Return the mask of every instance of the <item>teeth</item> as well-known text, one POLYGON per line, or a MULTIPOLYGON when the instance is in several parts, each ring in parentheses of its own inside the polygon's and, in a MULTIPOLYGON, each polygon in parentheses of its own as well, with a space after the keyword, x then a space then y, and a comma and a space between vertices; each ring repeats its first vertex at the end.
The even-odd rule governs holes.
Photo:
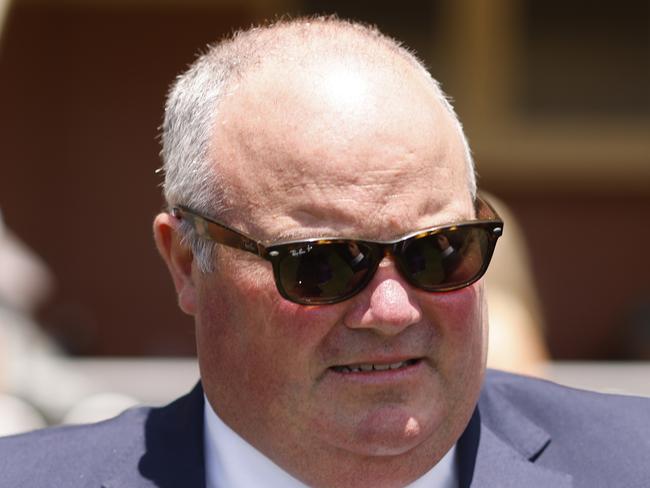
POLYGON ((345 373, 354 373, 376 371, 383 371, 400 369, 400 368, 414 364, 418 359, 412 359, 390 364, 376 364, 366 363, 341 366, 335 366, 333 369, 338 372, 345 373))

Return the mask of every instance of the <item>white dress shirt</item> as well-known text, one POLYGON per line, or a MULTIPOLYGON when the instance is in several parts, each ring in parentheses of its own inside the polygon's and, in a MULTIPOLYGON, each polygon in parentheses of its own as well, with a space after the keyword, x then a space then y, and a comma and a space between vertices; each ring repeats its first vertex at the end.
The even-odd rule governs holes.
MULTIPOLYGON (((256 449, 226 425, 213 410, 209 402, 205 398, 204 419, 204 447, 206 478, 206 488, 308 488, 307 486, 289 474, 256 449)), ((438 464, 420 478, 410 484, 406 488, 457 488, 458 485, 454 461, 455 445, 441 460, 438 464)))

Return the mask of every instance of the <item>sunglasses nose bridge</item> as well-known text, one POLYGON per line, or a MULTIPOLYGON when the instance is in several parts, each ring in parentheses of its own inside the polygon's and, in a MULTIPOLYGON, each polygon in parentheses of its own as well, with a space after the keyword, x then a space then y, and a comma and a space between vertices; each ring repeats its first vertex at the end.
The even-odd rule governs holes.
POLYGON ((404 241, 397 241, 399 242, 387 243, 383 243, 378 253, 377 260, 377 265, 373 274, 374 275, 377 269, 391 266, 392 265, 399 275, 408 282, 410 283, 411 281, 401 259, 402 248, 404 241))
POLYGON ((400 241, 389 243, 384 243, 382 246, 378 267, 388 266, 391 262, 399 274, 403 278, 410 283, 411 281, 401 259, 401 255, 404 246, 405 240, 400 240, 400 241))
POLYGON ((387 258, 391 261, 396 264, 396 249, 395 251, 396 244, 392 243, 381 243, 380 246, 379 251, 377 255, 377 266, 380 267, 386 266, 387 261, 386 260, 387 258))

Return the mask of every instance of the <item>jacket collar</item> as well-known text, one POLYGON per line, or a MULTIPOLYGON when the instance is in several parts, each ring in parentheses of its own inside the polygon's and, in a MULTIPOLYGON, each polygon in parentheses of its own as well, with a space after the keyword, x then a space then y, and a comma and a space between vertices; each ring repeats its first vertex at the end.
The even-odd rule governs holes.
POLYGON ((542 466, 535 462, 552 441, 549 433, 529 419, 518 407, 496 389, 484 387, 479 403, 466 429, 457 444, 457 462, 460 488, 491 486, 539 488, 552 486, 558 488, 569 488, 573 486, 571 475, 542 466))
POLYGON ((102 488, 142 488, 149 487, 172 488, 181 486, 185 488, 205 488, 205 477, 203 443, 203 416, 204 400, 202 386, 199 382, 190 393, 165 407, 151 410, 145 423, 143 437, 128 453, 115 453, 125 460, 118 468, 114 477, 102 484, 102 488), (129 459, 136 459, 137 465, 133 466, 128 464, 129 459))

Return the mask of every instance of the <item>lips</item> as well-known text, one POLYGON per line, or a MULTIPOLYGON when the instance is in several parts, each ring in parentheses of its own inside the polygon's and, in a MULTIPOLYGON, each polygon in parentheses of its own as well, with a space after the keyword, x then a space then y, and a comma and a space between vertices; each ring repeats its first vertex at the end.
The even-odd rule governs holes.
POLYGON ((421 360, 417 358, 391 363, 360 363, 334 366, 330 368, 339 373, 347 374, 354 373, 368 373, 402 369, 415 364, 421 360))

